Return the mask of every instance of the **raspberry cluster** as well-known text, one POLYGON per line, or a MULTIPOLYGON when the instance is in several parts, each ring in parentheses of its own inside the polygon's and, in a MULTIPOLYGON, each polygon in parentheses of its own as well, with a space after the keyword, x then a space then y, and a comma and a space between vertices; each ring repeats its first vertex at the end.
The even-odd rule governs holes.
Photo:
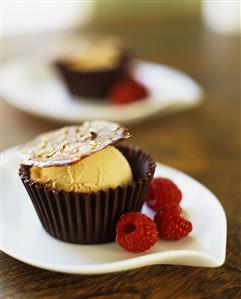
POLYGON ((147 205, 152 209, 157 212, 153 220, 145 215, 139 212, 134 213, 134 212, 122 215, 116 226, 116 240, 119 245, 125 249, 132 252, 141 252, 146 250, 153 246, 157 242, 158 238, 166 240, 178 240, 188 235, 192 230, 192 223, 181 216, 182 209, 179 205, 182 198, 182 194, 179 188, 170 180, 166 178, 159 177, 153 179, 147 191, 146 200, 147 205))

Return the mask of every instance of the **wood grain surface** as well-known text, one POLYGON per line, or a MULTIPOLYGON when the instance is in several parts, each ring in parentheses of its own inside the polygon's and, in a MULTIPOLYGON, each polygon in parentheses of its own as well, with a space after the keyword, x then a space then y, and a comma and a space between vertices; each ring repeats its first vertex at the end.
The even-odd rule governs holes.
MULTIPOLYGON (((216 194, 224 206, 228 220, 227 259, 222 267, 212 269, 178 266, 158 265, 121 273, 96 276, 72 275, 59 274, 35 268, 18 261, 1 252, 0 256, 1 294, 4 299, 17 298, 55 298, 142 299, 182 298, 187 299, 197 298, 224 299, 241 298, 240 213, 240 75, 240 38, 236 37, 217 35, 206 30, 199 20, 148 20, 144 19, 134 23, 128 19, 120 23, 91 25, 88 29, 119 34, 124 37, 138 57, 170 65, 189 73, 202 84, 206 92, 205 102, 198 108, 178 114, 155 119, 128 127, 133 135, 132 141, 150 152, 156 160, 186 172, 203 183, 216 194)), ((38 119, 18 111, 3 102, 1 124, 2 140, 1 149, 27 141, 38 133, 58 127, 58 125, 38 119)))

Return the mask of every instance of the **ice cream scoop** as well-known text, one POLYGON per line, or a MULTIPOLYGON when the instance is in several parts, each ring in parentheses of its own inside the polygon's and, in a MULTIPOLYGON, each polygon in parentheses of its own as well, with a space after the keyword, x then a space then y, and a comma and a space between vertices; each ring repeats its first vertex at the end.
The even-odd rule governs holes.
POLYGON ((116 148, 112 146, 109 146, 79 161, 72 164, 60 166, 41 167, 33 166, 31 167, 30 172, 31 179, 54 189, 59 190, 79 192, 87 193, 92 192, 97 192, 101 190, 106 190, 110 188, 116 188, 119 186, 129 185, 132 181, 132 173, 131 168, 127 160, 121 152, 116 148))

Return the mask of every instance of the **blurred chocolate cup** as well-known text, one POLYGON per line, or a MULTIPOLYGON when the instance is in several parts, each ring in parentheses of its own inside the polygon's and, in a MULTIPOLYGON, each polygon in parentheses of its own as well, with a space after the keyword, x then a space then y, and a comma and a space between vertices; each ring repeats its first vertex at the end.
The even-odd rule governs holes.
POLYGON ((131 167, 133 175, 133 183, 129 185, 94 193, 83 193, 60 191, 52 189, 34 181, 30 177, 30 166, 21 165, 19 172, 22 181, 29 195, 41 223, 45 230, 53 237, 67 242, 81 244, 94 244, 111 242, 115 240, 115 227, 118 220, 123 213, 140 211, 142 208, 147 188, 154 174, 156 164, 150 156, 137 147, 129 145, 117 145, 117 147, 127 159, 131 167))
POLYGON ((55 65, 59 71, 63 79, 66 84, 68 89, 72 95, 77 96, 76 99, 79 97, 83 97, 97 99, 104 99, 108 95, 109 91, 113 84, 125 74, 129 60, 127 55, 121 55, 123 56, 119 59, 119 63, 112 68, 93 70, 88 71, 71 69, 68 64, 63 61, 56 61, 55 65))

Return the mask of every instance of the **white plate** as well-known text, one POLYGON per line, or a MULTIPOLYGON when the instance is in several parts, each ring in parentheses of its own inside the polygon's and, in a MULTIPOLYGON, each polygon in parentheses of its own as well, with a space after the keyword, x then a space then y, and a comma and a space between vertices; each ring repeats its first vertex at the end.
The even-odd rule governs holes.
MULTIPOLYGON (((3 175, 2 184, 2 240, 1 249, 9 255, 23 262, 42 268, 59 272, 81 274, 96 274, 122 271, 155 264, 176 264, 207 267, 217 267, 224 263, 226 251, 226 219, 224 211, 218 200, 208 189, 190 177, 172 168, 158 164, 155 175, 171 178, 181 189, 183 193, 182 207, 185 212, 185 216, 193 222, 193 232, 187 237, 178 241, 159 241, 149 251, 139 254, 128 253, 114 243, 99 245, 75 245, 56 240, 46 233, 41 226, 30 200, 18 176, 18 161, 16 148, 12 148, 3 152, 1 156, 1 171, 3 175)), ((145 206, 142 211, 152 217, 152 212, 145 206)))
POLYGON ((122 122, 135 122, 139 120, 153 116, 159 113, 166 113, 173 112, 190 108, 199 104, 203 97, 203 92, 200 86, 188 76, 181 72, 167 66, 140 61, 136 61, 133 65, 133 72, 134 76, 149 88, 151 95, 146 101, 141 101, 131 104, 123 106, 110 106, 100 101, 76 100, 69 94, 65 85, 55 70, 47 64, 39 61, 29 59, 9 62, 3 66, 4 81, 1 93, 4 99, 17 108, 35 115, 61 122, 76 123, 86 120, 99 119, 122 122))

